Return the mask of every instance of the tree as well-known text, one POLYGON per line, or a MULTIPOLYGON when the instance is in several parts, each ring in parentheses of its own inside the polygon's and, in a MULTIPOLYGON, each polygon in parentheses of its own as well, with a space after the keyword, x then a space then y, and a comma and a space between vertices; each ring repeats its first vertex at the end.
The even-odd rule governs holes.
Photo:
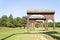
POLYGON ((1 19, 0 17, 0 19, 0 26, 2 26, 1 22, 2 24, 1 19))
POLYGON ((49 22, 48 25, 49 27, 53 27, 53 23, 51 22, 49 22))
POLYGON ((18 17, 13 20, 15 21, 14 24, 16 27, 21 27, 22 23, 21 25, 21 21, 22 21, 20 17, 18 17))
POLYGON ((6 23, 8 27, 14 27, 13 21, 13 17, 11 13, 10 16, 8 18, 7 23, 6 23))
POLYGON ((59 27, 60 27, 60 22, 56 22, 55 24, 57 25, 54 26, 59 27))
POLYGON ((24 28, 26 27, 27 21, 27 16, 23 16, 22 19, 21 23, 24 28))
POLYGON ((3 15, 0 19, 0 26, 8 26, 6 25, 7 19, 8 17, 5 15, 3 15))

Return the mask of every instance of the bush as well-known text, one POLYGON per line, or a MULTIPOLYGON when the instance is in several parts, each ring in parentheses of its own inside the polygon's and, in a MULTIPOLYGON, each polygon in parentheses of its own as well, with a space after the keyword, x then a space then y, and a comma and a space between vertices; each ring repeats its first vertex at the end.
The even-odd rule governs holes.
POLYGON ((57 25, 54 26, 59 27, 60 27, 60 22, 56 22, 55 24, 57 25))

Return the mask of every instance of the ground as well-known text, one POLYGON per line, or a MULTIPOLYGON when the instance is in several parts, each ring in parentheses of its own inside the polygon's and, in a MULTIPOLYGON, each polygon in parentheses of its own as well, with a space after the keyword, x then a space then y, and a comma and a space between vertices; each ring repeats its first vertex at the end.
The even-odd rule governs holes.
POLYGON ((49 27, 49 31, 47 32, 45 31, 43 27, 32 29, 31 29, 28 31, 25 29, 17 27, 19 28, 12 28, 4 27, 0 27, 0 40, 60 40, 60 28, 56 27, 56 31, 54 32, 52 31, 52 27, 49 27))

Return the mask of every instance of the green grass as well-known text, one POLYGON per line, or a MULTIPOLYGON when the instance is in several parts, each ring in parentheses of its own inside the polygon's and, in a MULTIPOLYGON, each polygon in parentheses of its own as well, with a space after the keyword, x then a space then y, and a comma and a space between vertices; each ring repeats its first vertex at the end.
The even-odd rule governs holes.
POLYGON ((15 28, 9 28, 5 27, 7 28, 0 28, 0 39, 2 39, 9 36, 10 35, 17 33, 21 33, 25 32, 25 29, 15 28))
POLYGON ((0 27, 0 40, 46 40, 44 39, 51 40, 56 40, 54 39, 59 40, 60 40, 60 28, 56 27, 56 32, 53 32, 51 27, 49 27, 49 31, 47 32, 44 30, 45 29, 41 27, 41 28, 30 29, 28 32, 26 29, 20 28, 12 28, 4 27, 0 27))

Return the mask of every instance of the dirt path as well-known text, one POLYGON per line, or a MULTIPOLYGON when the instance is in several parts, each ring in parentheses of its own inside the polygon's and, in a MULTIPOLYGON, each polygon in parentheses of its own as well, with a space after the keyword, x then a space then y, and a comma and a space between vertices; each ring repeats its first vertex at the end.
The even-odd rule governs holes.
POLYGON ((47 35, 42 34, 44 35, 40 34, 42 35, 37 34, 36 38, 38 39, 36 40, 55 40, 53 38, 47 35))
POLYGON ((35 40, 49 40, 43 36, 35 36, 38 38, 35 40))

